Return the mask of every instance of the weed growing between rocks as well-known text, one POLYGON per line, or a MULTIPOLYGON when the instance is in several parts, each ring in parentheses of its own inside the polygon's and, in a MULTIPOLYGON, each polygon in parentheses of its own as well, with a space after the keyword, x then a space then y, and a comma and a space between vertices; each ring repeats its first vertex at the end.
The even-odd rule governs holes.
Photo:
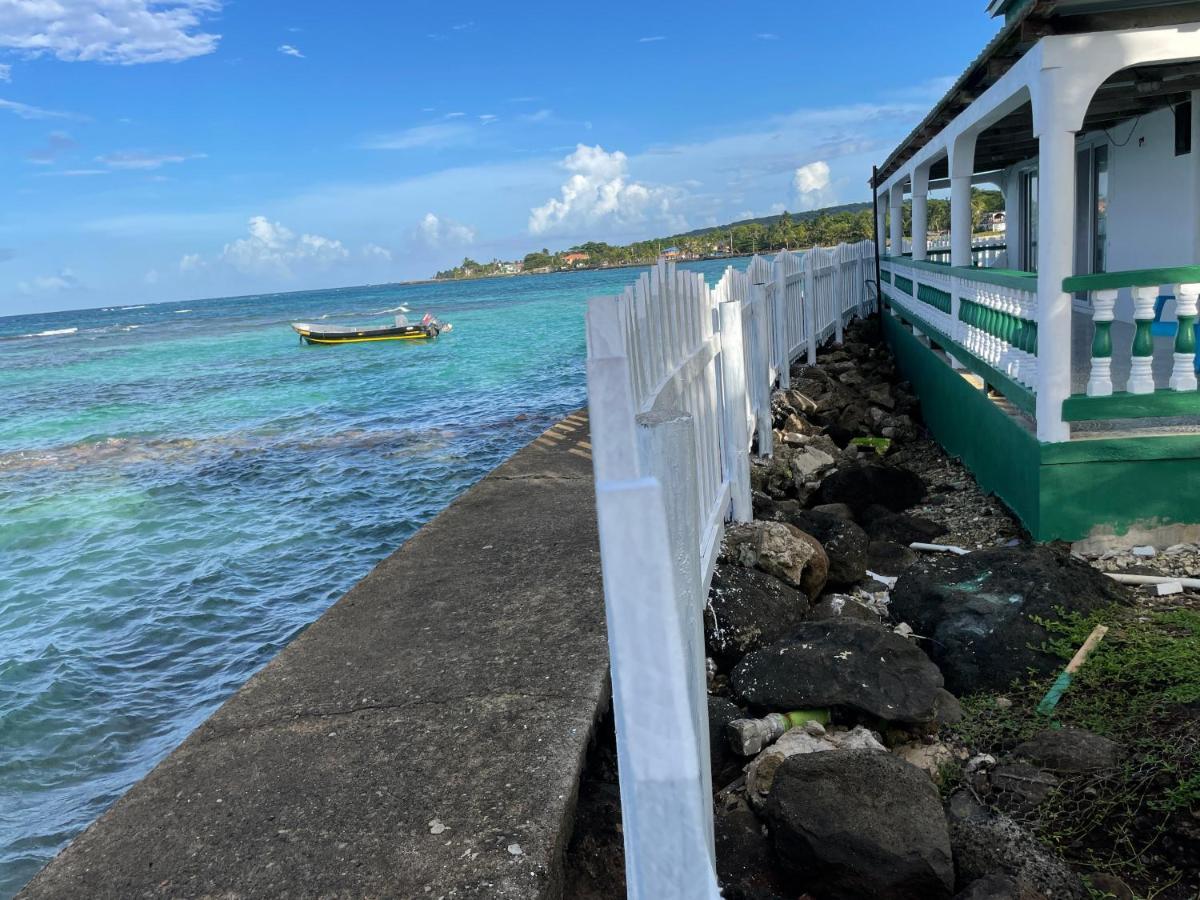
MULTIPOLYGON (((1043 796, 1035 802, 1025 782, 1025 793, 1004 789, 1004 771, 997 786, 995 770, 967 781, 984 801, 1001 809, 1035 833, 1049 847, 1083 870, 1119 878, 1142 897, 1191 899, 1200 895, 1200 614, 1191 608, 1152 611, 1114 607, 1088 615, 1066 614, 1061 621, 1044 622, 1052 637, 1046 648, 1066 662, 1098 623, 1111 629, 1079 673, 1049 719, 1035 709, 1054 678, 1033 679, 1010 691, 981 693, 963 699, 964 719, 949 729, 951 736, 975 753, 987 753, 1001 760, 1020 759, 1028 753, 1027 743, 1053 726, 1068 734, 1078 728, 1114 742, 1113 760, 1059 760, 1043 796)), ((1041 783, 1033 788, 1033 796, 1042 792, 1041 783)))

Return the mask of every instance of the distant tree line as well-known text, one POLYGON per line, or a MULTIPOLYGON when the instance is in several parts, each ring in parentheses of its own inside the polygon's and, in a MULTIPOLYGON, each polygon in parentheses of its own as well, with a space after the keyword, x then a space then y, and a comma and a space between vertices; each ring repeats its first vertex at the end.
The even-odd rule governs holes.
MULTIPOLYGON (((555 271, 584 266, 588 268, 648 264, 655 262, 667 248, 676 248, 682 257, 691 258, 776 252, 782 249, 802 250, 814 246, 829 246, 874 239, 874 221, 870 204, 856 204, 851 206, 794 215, 787 213, 710 229, 673 235, 621 245, 590 241, 557 252, 546 248, 526 254, 522 260, 524 272, 555 271), (567 254, 587 254, 586 261, 567 261, 567 254)), ((466 257, 461 265, 437 274, 438 279, 469 278, 505 274, 505 264, 498 260, 483 264, 466 257)), ((1001 192, 972 188, 972 223, 978 223, 986 213, 1004 209, 1001 192)), ((948 200, 930 199, 929 204, 929 232, 948 232, 950 225, 950 205, 948 200)), ((911 203, 906 203, 903 210, 905 232, 911 234, 911 203)))

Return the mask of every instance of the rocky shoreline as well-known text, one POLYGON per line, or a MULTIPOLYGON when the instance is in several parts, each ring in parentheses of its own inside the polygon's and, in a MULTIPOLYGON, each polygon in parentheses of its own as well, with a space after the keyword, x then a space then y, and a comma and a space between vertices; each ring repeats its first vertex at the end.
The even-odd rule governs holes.
MULTIPOLYGON (((969 473, 923 433, 918 402, 898 374, 874 322, 856 322, 816 366, 795 368, 792 388, 774 395, 775 455, 751 467, 755 522, 728 528, 705 614, 718 872, 728 900, 879 898, 1083 898, 1091 896, 1191 898, 1200 892, 1200 594, 1118 585, 1104 571, 1193 577, 1200 569, 1200 548, 1192 545, 1118 552, 1087 560, 1067 546, 1036 546, 1000 501, 982 492, 969 473), (1091 625, 1108 622, 1114 634, 1050 716, 1033 710, 1091 625), (1141 724, 1103 713, 1105 689, 1125 698, 1141 724), (1147 741, 1135 728, 1154 729, 1161 742, 1147 741), (957 549, 921 551, 913 543, 957 549)), ((620 896, 620 836, 612 763, 592 786, 605 805, 590 807, 585 783, 570 870, 568 897, 620 896)))

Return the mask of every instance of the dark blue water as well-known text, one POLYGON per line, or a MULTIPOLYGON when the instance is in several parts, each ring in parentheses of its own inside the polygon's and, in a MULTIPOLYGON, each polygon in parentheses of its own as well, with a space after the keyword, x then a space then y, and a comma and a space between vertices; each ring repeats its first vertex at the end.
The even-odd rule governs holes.
MULTIPOLYGON (((455 496, 562 416, 585 403, 583 315, 588 296, 619 292, 638 272, 628 269, 456 283, 345 289, 0 318, 0 844, 0 897, 8 897, 303 628, 455 496), (376 343, 334 347, 301 347, 289 321, 383 322, 402 304, 417 317, 429 310, 455 326, 452 332, 429 344, 376 343)), ((714 280, 721 263, 696 265, 714 280)))

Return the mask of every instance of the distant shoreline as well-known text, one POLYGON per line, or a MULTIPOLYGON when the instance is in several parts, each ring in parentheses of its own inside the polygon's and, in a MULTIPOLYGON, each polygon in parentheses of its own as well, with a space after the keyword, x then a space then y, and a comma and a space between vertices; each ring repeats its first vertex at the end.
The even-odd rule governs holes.
MULTIPOLYGON (((590 272, 649 267, 655 264, 658 260, 598 266, 583 266, 545 271, 539 271, 504 273, 491 273, 484 275, 473 275, 450 278, 436 278, 405 282, 399 284, 447 284, 457 282, 509 278, 590 272)), ((755 254, 739 254, 715 256, 705 256, 693 259, 681 259, 675 261, 682 263, 694 263, 718 260, 731 260, 747 258, 755 254)))

